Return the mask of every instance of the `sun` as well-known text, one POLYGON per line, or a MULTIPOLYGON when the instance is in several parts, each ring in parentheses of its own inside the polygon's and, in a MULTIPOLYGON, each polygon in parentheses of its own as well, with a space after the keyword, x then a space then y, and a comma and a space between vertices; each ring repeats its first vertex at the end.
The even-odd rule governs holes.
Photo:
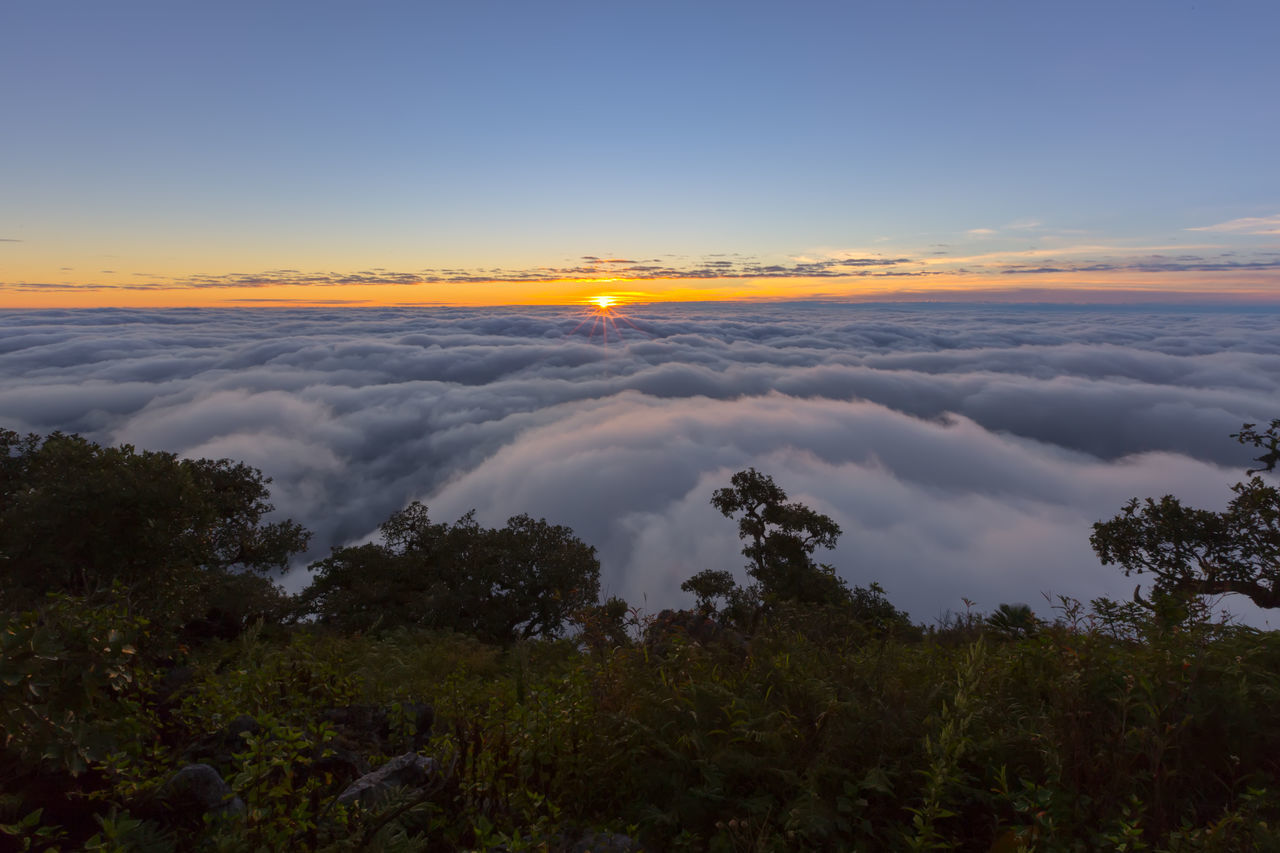
POLYGON ((590 340, 595 340, 598 336, 603 345, 608 346, 611 331, 615 341, 622 341, 624 327, 646 336, 652 336, 642 325, 638 325, 619 309, 628 304, 634 299, 634 295, 623 292, 599 294, 585 298, 579 304, 583 306, 582 320, 567 334, 572 335, 582 333, 590 340))

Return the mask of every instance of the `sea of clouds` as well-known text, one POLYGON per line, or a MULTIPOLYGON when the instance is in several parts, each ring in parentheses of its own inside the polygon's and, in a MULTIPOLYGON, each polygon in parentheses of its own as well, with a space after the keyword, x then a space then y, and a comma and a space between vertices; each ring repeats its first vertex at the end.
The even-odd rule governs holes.
MULTIPOLYGON (((473 507, 481 524, 498 526, 522 511, 569 527, 600 552, 603 588, 651 611, 687 601, 678 584, 699 569, 742 567, 735 524, 717 514, 708 499, 735 471, 751 466, 770 474, 792 497, 834 517, 845 531, 836 551, 821 556, 853 584, 882 583, 893 602, 926 622, 970 599, 983 609, 1018 600, 1046 610, 1043 594, 1128 597, 1136 581, 1099 564, 1087 543, 1093 522, 1113 516, 1129 497, 1174 493, 1196 505, 1221 509, 1253 454, 1227 437, 1243 423, 1280 417, 1280 312, 1265 309, 1109 308, 1024 306, 806 304, 634 306, 614 328, 567 308, 474 309, 390 308, 0 312, 0 427, 24 432, 75 431, 101 442, 247 461, 270 475, 276 508, 317 532, 310 560, 333 546, 372 538, 379 523, 414 498, 426 502, 435 520, 451 521, 473 507)), ((284 578, 292 590, 306 585, 300 568, 284 578)))

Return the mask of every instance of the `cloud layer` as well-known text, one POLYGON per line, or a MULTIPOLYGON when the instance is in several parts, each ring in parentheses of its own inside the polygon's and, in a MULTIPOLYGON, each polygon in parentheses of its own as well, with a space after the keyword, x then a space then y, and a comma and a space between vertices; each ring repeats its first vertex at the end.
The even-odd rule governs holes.
POLYGON ((418 497, 443 521, 476 507, 480 521, 496 525, 520 511, 568 525, 601 550, 606 590, 652 609, 684 601, 677 584, 702 568, 740 567, 734 524, 716 515, 708 498, 733 472, 751 465, 768 472, 795 497, 835 517, 846 532, 830 561, 853 583, 879 582, 918 619, 930 619, 968 597, 989 608, 1004 600, 1042 604, 1041 593, 1126 595, 1134 583, 1099 565, 1087 545, 1090 523, 1113 514, 1132 495, 1175 493, 1199 505, 1222 506, 1251 455, 1226 437, 1243 422, 1274 418, 1280 394, 1280 312, 994 307, 809 305, 645 307, 609 328, 564 309, 291 309, 33 312, 0 313, 0 426, 23 431, 77 431, 106 442, 247 461, 271 475, 276 506, 318 532, 315 552, 369 536, 389 514, 418 497))

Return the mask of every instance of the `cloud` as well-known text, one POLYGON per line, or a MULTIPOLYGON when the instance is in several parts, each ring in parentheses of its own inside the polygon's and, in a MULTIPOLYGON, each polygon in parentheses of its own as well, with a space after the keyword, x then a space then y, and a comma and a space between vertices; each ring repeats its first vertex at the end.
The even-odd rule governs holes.
POLYGON ((1248 217, 1235 219, 1213 225, 1187 228, 1187 230, 1198 231, 1236 233, 1250 235, 1280 235, 1280 213, 1265 217, 1248 217))
POLYGON ((328 271, 302 272, 290 269, 216 274, 198 273, 176 278, 133 273, 131 282, 86 282, 75 285, 16 282, 0 282, 0 288, 19 290, 55 290, 73 287, 82 290, 139 291, 186 289, 262 288, 283 286, 322 287, 345 287, 367 285, 402 285, 490 283, 543 283, 601 278, 645 280, 732 280, 865 277, 888 274, 884 269, 912 263, 911 257, 839 257, 768 264, 752 258, 726 259, 717 255, 680 264, 582 255, 582 264, 514 269, 500 268, 478 269, 429 268, 413 271, 365 270, 350 272, 328 271))
MULTIPOLYGON (((1208 295, 1229 285, 1225 281, 1206 280, 1205 273, 1231 273, 1231 287, 1250 275, 1256 280, 1280 267, 1280 254, 1273 251, 1228 252, 1222 243, 1119 245, 1067 242, 1060 236, 1046 239, 1047 246, 955 256, 931 246, 917 252, 885 254, 866 248, 832 248, 770 260, 736 254, 713 253, 697 257, 630 258, 585 255, 556 264, 531 267, 439 267, 393 270, 377 267, 352 271, 279 269, 217 273, 193 273, 177 277, 131 272, 124 279, 107 269, 98 280, 27 282, 0 281, 0 294, 79 292, 118 293, 152 293, 177 290, 210 291, 299 288, 318 295, 304 302, 339 304, 323 297, 324 288, 405 287, 404 301, 448 302, 458 292, 449 285, 560 284, 601 286, 633 281, 640 290, 645 282, 659 282, 658 290, 695 291, 738 291, 763 295, 778 291, 777 281, 799 286, 813 299, 815 288, 824 287, 827 298, 909 300, 916 296, 904 283, 897 287, 885 280, 915 278, 949 281, 953 290, 966 287, 990 290, 995 277, 1052 275, 1075 278, 1081 286, 1098 286, 1089 276, 1118 273, 1140 273, 1170 276, 1160 283, 1164 291, 1191 286, 1208 295), (1180 274, 1193 276, 1189 285, 1175 280, 1180 274)), ((1003 226, 1014 231, 1038 228, 1038 222, 1024 221, 1003 226)), ((991 236, 1000 232, 982 228, 968 231, 971 237, 991 236)), ((1254 282, 1255 297, 1268 298, 1265 282, 1254 282)), ((349 305, 361 301, 358 295, 342 294, 349 305)), ((236 301, 248 303, 255 298, 236 294, 236 301)), ((205 298, 230 299, 227 294, 205 298)))
POLYGON ((707 501, 732 472, 753 465, 772 474, 794 497, 834 516, 846 532, 830 560, 853 583, 883 582, 895 602, 925 620, 969 597, 988 607, 1048 591, 1087 597, 1131 592, 1132 582, 1098 563, 1087 547, 1091 522, 1113 515, 1129 496, 1176 493, 1201 506, 1223 506, 1251 454, 1225 437, 1243 422, 1273 418, 1280 393, 1280 313, 1008 306, 695 305, 639 307, 604 340, 599 327, 564 309, 289 308, 222 310, 0 312, 0 426, 25 431, 76 430, 101 441, 244 460, 268 473, 278 509, 318 531, 313 558, 335 545, 368 538, 391 512, 422 498, 438 520, 449 520, 474 507, 487 525, 524 511, 567 525, 601 550, 605 587, 651 609, 684 601, 678 582, 701 568, 741 568, 734 525, 716 514, 707 501))
POLYGON ((1152 255, 1145 258, 1138 258, 1122 261, 1100 262, 1054 262, 1038 265, 1009 265, 1000 271, 1006 275, 1030 275, 1048 273, 1075 273, 1154 272, 1159 273, 1265 271, 1280 269, 1280 257, 1267 257, 1246 261, 1235 260, 1229 255, 1210 257, 1187 255, 1172 257, 1160 255, 1152 255))
POLYGON ((16 243, 23 242, 23 240, 15 238, 0 238, 0 242, 7 243, 16 243))

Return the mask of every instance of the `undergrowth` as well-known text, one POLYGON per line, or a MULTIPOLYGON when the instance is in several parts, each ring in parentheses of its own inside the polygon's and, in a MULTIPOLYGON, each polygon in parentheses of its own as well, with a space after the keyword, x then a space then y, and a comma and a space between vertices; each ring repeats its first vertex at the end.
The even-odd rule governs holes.
POLYGON ((4 615, 0 683, 5 717, 0 766, 0 843, 13 849, 190 850, 320 849, 559 850, 587 829, 629 833, 652 850, 1133 850, 1174 851, 1274 849, 1280 800, 1280 639, 1270 633, 1200 621, 1161 625, 1112 602, 1063 603, 1057 621, 1010 628, 1010 613, 991 622, 971 613, 928 631, 896 634, 779 617, 748 640, 695 642, 685 636, 583 649, 567 640, 525 642, 501 650, 457 634, 401 630, 380 635, 340 635, 305 626, 259 630, 192 650, 151 636, 148 625, 102 603, 58 597, 38 612, 4 615), (246 808, 225 818, 174 816, 157 805, 164 783, 199 746, 226 738, 227 749, 211 760, 246 808), (414 747, 437 762, 432 783, 366 807, 335 802, 352 775, 333 771, 335 759, 355 753, 371 767, 414 747), (364 742, 343 734, 329 716, 334 708, 385 708, 387 732, 364 742), (430 732, 416 732, 409 710, 427 704, 435 712, 430 732))

